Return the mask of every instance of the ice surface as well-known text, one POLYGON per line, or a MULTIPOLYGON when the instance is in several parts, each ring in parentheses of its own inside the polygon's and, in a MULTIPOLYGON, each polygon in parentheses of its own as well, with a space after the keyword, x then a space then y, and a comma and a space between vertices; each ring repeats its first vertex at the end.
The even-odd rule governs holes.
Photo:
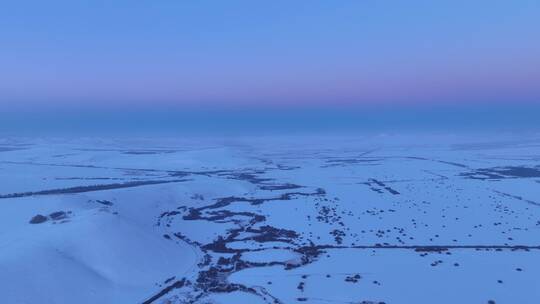
POLYGON ((533 135, 485 135, 479 136, 384 135, 349 137, 280 137, 183 140, 175 139, 0 139, 0 292, 4 303, 370 303, 540 303, 540 137, 533 135))

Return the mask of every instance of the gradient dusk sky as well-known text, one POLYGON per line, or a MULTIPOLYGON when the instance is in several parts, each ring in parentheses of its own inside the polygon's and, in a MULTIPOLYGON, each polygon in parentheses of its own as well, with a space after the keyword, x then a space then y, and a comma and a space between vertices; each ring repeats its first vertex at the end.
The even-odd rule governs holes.
POLYGON ((456 1, 128 1, 20 1, 3 1, 0 10, 0 108, 32 106, 137 105, 157 107, 201 104, 218 106, 239 105, 262 105, 407 104, 458 104, 479 102, 516 103, 538 103, 540 99, 540 0, 500 1, 494 0, 456 1))

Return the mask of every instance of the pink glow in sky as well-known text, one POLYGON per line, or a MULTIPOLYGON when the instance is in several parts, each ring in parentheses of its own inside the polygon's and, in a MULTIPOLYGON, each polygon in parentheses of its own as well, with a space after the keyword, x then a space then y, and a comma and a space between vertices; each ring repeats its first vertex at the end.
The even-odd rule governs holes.
POLYGON ((14 2, 0 12, 0 67, 0 106, 69 105, 144 105, 148 106, 205 104, 212 105, 252 105, 371 104, 501 102, 505 103, 540 102, 540 9, 538 1, 455 1, 383 3, 373 1, 305 2, 274 1, 266 4, 247 1, 234 1, 226 3, 178 2, 128 4, 120 2, 104 4, 83 4, 70 1, 29 1, 33 4, 14 2))

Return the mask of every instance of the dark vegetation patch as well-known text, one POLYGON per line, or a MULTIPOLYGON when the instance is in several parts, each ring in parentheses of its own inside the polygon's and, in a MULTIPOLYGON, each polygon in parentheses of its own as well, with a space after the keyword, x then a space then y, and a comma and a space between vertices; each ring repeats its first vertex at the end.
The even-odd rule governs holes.
POLYGON ((540 166, 531 167, 515 166, 506 166, 508 167, 503 167, 483 168, 474 170, 470 172, 461 173, 460 176, 471 179, 486 180, 494 180, 510 178, 536 178, 540 177, 540 166))
POLYGON ((499 191, 494 190, 494 192, 504 197, 507 197, 515 199, 519 201, 522 201, 532 205, 539 206, 540 206, 540 203, 530 200, 524 198, 520 196, 507 193, 499 191))
POLYGON ((114 204, 110 201, 106 200, 96 200, 97 203, 107 206, 111 206, 114 204))
POLYGON ((376 158, 362 157, 360 158, 334 158, 326 160, 324 165, 320 166, 323 168, 338 167, 343 167, 353 165, 365 164, 366 165, 376 165, 381 161, 385 159, 381 158, 376 158))
POLYGON ((346 282, 355 283, 359 282, 359 281, 361 278, 360 274, 354 274, 356 275, 347 276, 345 279, 346 282))
POLYGON ((122 183, 107 184, 86 186, 81 186, 66 188, 45 190, 32 192, 13 193, 11 194, 0 195, 0 199, 13 198, 42 195, 50 195, 69 194, 99 191, 116 189, 136 187, 148 185, 152 185, 170 183, 175 183, 189 181, 180 179, 178 180, 148 181, 137 181, 122 183))
POLYGON ((58 211, 50 214, 49 217, 53 220, 59 220, 66 219, 68 216, 66 212, 62 211, 58 211))
POLYGON ((178 152, 175 150, 130 150, 126 151, 124 151, 120 152, 123 154, 130 155, 149 155, 164 154, 168 154, 178 152))
POLYGON ((62 223, 66 221, 72 213, 71 211, 57 211, 51 213, 47 216, 42 215, 38 214, 31 218, 29 222, 31 224, 40 224, 46 222, 50 220, 54 222, 55 224, 58 220, 62 223))
POLYGON ((5 152, 14 151, 23 150, 27 148, 10 147, 1 147, 0 145, 0 152, 5 152))
POLYGON ((395 195, 399 195, 400 193, 396 190, 387 185, 383 182, 373 178, 370 178, 367 183, 366 181, 364 184, 370 187, 371 190, 376 192, 379 193, 383 193, 383 191, 385 191, 391 194, 395 195))
POLYGON ((295 184, 286 183, 284 184, 269 185, 265 185, 258 187, 262 190, 271 190, 269 191, 276 190, 285 190, 298 189, 303 187, 295 184))
POLYGON ((455 162, 442 160, 422 157, 409 156, 404 158, 410 159, 423 160, 427 161, 431 161, 440 163, 456 167, 463 168, 468 168, 468 166, 467 165, 455 162))
POLYGON ((157 300, 166 294, 175 289, 177 289, 182 288, 185 284, 186 286, 186 279, 181 279, 183 280, 179 280, 163 289, 159 292, 142 303, 143 304, 150 304, 157 300))
POLYGON ((46 222, 48 219, 47 217, 40 214, 39 214, 35 216, 28 222, 31 224, 38 224, 46 222))

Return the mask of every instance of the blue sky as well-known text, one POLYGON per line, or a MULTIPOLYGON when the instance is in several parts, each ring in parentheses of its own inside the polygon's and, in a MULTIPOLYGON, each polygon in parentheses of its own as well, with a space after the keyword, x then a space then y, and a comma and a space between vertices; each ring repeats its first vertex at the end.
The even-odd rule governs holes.
POLYGON ((0 103, 5 107, 13 104, 70 105, 182 105, 191 104, 228 105, 277 104, 281 105, 411 103, 523 102, 537 101, 540 93, 540 3, 536 1, 269 1, 46 1, 23 1, 3 2, 0 12, 0 66, 0 103))
POLYGON ((285 126, 295 129, 339 129, 344 127, 398 129, 408 126, 429 129, 435 125, 443 125, 448 129, 483 124, 499 128, 537 125, 534 113, 540 113, 540 1, 514 1, 265 1, 50 1, 20 0, 0 3, 0 115, 0 131, 25 129, 31 133, 43 128, 82 130, 102 125, 109 129, 134 128, 186 130, 196 127, 221 130, 225 127, 257 130, 256 125, 275 129, 285 126))

